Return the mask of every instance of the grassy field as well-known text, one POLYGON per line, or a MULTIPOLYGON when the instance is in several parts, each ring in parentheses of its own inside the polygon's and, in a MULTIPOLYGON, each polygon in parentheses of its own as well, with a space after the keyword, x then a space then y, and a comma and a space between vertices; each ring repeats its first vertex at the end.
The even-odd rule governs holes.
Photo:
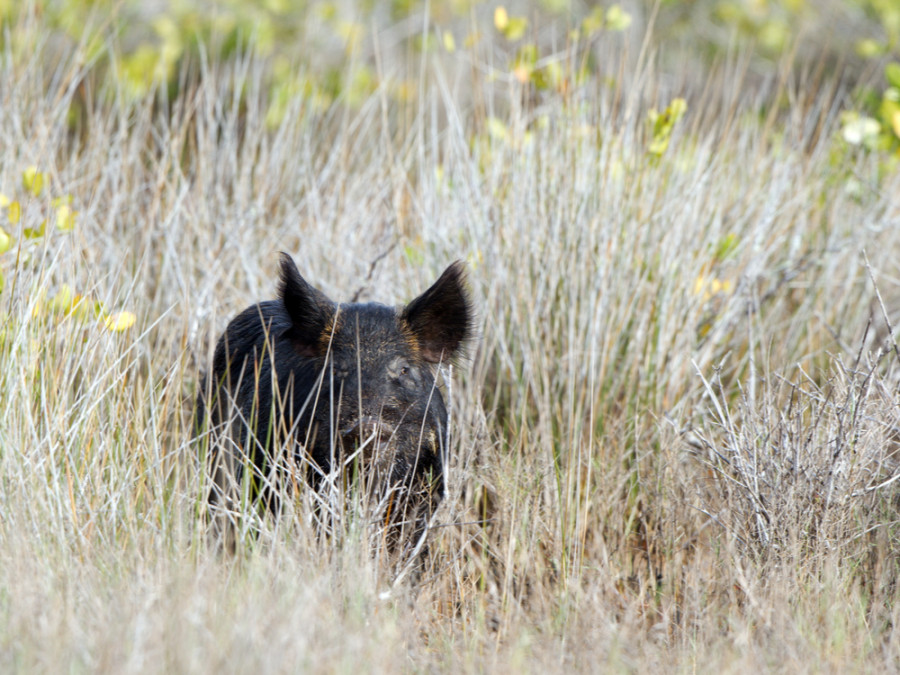
MULTIPOLYGON (((564 20, 533 31, 538 57, 524 58, 495 8, 478 6, 463 21, 482 41, 464 47, 462 28, 450 40, 420 11, 404 21, 375 16, 356 51, 335 47, 342 73, 367 62, 378 79, 330 100, 311 87, 273 90, 262 85, 280 62, 252 45, 220 59, 202 49, 181 61, 172 81, 140 90, 121 77, 113 40, 65 42, 39 11, 6 23, 0 74, 0 225, 10 238, 0 264, 0 665, 5 672, 323 672, 472 671, 891 672, 900 660, 900 350, 900 173, 889 126, 879 136, 842 112, 859 110, 859 86, 883 90, 883 67, 799 48, 773 58, 726 44, 710 61, 688 37, 653 26, 651 9, 578 43, 564 20), (261 532, 230 557, 209 546, 202 515, 207 486, 191 431, 192 403, 218 334, 249 303, 274 297, 278 250, 291 252, 305 277, 334 298, 408 302, 456 258, 467 262, 479 336, 463 362, 448 373, 454 450, 424 578, 414 587, 386 572, 370 554, 364 529, 349 522, 343 537, 320 538, 310 524, 309 496, 297 495, 294 516, 275 522, 247 514, 261 532), (397 34, 433 39, 431 49, 414 48, 397 34)), ((813 32, 829 21, 817 15, 804 24, 813 32)))

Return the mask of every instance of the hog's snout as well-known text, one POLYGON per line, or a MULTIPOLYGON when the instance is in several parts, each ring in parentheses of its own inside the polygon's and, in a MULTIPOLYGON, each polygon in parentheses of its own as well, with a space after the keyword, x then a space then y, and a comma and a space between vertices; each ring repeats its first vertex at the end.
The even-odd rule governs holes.
POLYGON ((362 416, 340 430, 341 436, 345 439, 349 441, 361 444, 371 439, 381 442, 387 442, 392 438, 395 432, 395 428, 382 419, 370 416, 362 416))

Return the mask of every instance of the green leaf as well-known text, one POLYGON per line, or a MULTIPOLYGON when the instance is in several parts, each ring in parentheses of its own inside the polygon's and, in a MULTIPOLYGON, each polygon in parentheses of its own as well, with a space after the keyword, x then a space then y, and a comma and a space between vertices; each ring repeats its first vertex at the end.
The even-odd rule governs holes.
POLYGON ((789 26, 783 21, 774 19, 765 22, 757 31, 757 38, 760 44, 771 53, 776 53, 780 52, 784 49, 790 34, 789 26))
POLYGON ((556 88, 563 82, 563 72, 561 66, 556 62, 550 62, 545 67, 533 72, 531 76, 532 83, 539 89, 556 88))
POLYGON ((739 241, 737 237, 733 233, 729 233, 719 241, 716 248, 715 257, 717 261, 722 261, 728 258, 736 251, 739 241))
POLYGON ((540 5, 549 12, 560 14, 570 9, 571 4, 570 0, 540 0, 540 5))
POLYGON ((528 27, 528 20, 524 17, 510 17, 503 33, 507 40, 512 41, 517 41, 523 37, 528 27))
POLYGON ((146 43, 142 43, 130 54, 122 60, 120 72, 121 81, 125 86, 128 94, 133 98, 140 98, 146 95, 157 81, 164 81, 167 77, 161 52, 156 46, 146 43))
POLYGON ((604 12, 602 7, 598 6, 582 21, 582 31, 590 38, 602 29, 604 25, 604 12))
POLYGON ((538 59, 538 49, 536 45, 532 44, 526 44, 519 49, 514 60, 514 66, 525 65, 530 69, 534 68, 538 59))
POLYGON ((37 239, 45 236, 47 220, 43 220, 38 228, 25 228, 23 233, 26 239, 37 239))
POLYGON ((885 75, 887 80, 891 86, 900 89, 900 63, 892 62, 885 65, 885 75))
POLYGON ((404 248, 404 255, 411 264, 418 266, 423 264, 424 260, 424 254, 420 248, 412 245, 406 245, 404 248))
POLYGON ((648 146, 648 152, 652 155, 659 157, 667 150, 672 131, 687 109, 686 101, 682 98, 675 98, 661 114, 652 109, 648 114, 648 120, 652 127, 652 138, 648 146))
POLYGON ((60 289, 48 303, 48 309, 53 312, 65 314, 70 313, 75 306, 77 301, 76 299, 80 297, 75 293, 73 288, 68 283, 62 283, 60 289))

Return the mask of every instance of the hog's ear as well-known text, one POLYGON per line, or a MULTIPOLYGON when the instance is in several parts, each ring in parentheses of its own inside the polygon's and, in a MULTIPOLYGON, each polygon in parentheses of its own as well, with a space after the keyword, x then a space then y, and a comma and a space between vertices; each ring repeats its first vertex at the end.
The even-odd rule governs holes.
POLYGON ((336 305, 322 293, 303 279, 290 255, 282 252, 279 290, 279 294, 292 321, 292 326, 286 334, 293 342, 299 354, 308 357, 323 356, 327 348, 329 337, 326 333, 332 329, 336 305))
POLYGON ((447 362, 456 354, 463 343, 471 335, 473 318, 472 308, 464 287, 465 277, 465 269, 462 262, 458 261, 450 265, 436 282, 426 291, 407 305, 400 317, 407 325, 418 342, 419 349, 424 359, 432 363, 447 362))

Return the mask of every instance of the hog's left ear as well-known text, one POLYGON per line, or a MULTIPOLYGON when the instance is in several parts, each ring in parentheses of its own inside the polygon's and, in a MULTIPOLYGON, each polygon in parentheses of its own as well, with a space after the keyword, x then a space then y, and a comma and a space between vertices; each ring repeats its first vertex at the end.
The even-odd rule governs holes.
POLYGON ((450 265, 436 282, 426 291, 407 305, 401 314, 401 320, 405 322, 417 340, 423 358, 431 363, 448 362, 472 333, 473 314, 470 302, 464 287, 465 277, 465 268, 462 262, 458 261, 450 265))
POLYGON ((290 338, 299 354, 305 357, 315 357, 324 356, 325 349, 322 345, 327 345, 330 339, 329 326, 333 326, 336 307, 324 294, 304 280, 291 257, 285 253, 281 253, 281 278, 279 286, 279 294, 291 321, 291 326, 286 335, 290 338))

